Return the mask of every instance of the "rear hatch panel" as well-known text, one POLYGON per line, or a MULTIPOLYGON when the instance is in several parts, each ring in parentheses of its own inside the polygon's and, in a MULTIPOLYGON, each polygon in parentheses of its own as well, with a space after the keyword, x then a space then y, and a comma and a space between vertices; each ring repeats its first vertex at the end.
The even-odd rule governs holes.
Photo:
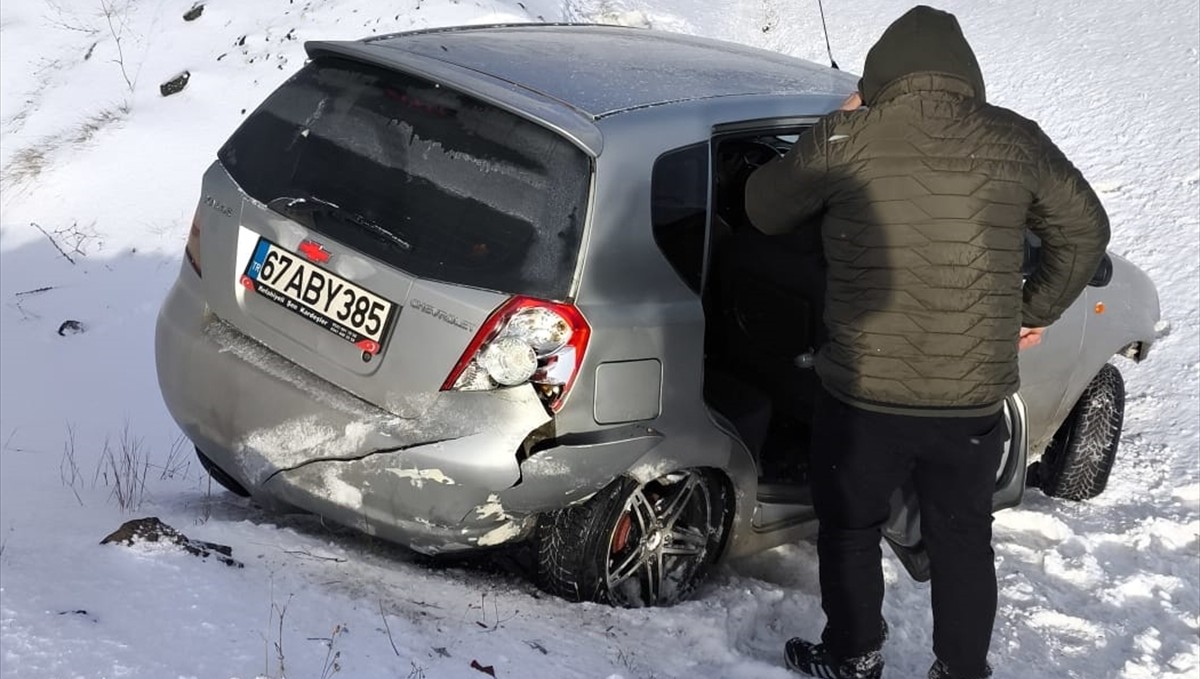
POLYGON ((592 161, 570 140, 527 120, 432 82, 340 58, 315 59, 267 99, 231 138, 204 179, 205 204, 221 208, 200 211, 203 284, 210 309, 224 321, 289 360, 378 407, 409 418, 432 402, 488 314, 514 294, 562 300, 570 296, 581 240, 592 161))

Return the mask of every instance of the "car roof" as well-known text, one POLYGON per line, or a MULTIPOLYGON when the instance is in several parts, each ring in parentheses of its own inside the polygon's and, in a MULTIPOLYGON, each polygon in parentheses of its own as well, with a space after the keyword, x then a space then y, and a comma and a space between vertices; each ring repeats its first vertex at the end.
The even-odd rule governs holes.
POLYGON ((843 94, 853 88, 852 76, 828 67, 770 51, 717 40, 656 30, 606 25, 574 24, 504 24, 445 28, 377 36, 351 42, 312 42, 305 45, 310 55, 333 54, 366 60, 383 66, 429 75, 560 129, 596 153, 601 141, 591 138, 574 117, 593 123, 602 118, 646 107, 721 97, 782 95, 843 94))
POLYGON ((535 24, 458 28, 371 38, 365 41, 383 48, 410 51, 485 73, 553 97, 598 118, 621 111, 670 102, 734 95, 820 93, 841 92, 837 78, 828 76, 832 69, 774 52, 716 40, 656 30, 603 25, 541 25, 535 24))

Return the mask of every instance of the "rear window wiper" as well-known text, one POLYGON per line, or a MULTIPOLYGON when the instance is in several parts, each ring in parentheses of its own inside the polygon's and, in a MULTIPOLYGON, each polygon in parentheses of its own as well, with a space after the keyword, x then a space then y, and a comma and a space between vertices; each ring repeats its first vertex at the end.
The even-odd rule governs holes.
POLYGON ((314 196, 302 197, 280 196, 267 203, 269 208, 286 216, 290 213, 319 213, 329 215, 348 223, 358 226, 376 238, 406 251, 414 249, 411 243, 399 235, 358 213, 340 206, 332 202, 314 196))

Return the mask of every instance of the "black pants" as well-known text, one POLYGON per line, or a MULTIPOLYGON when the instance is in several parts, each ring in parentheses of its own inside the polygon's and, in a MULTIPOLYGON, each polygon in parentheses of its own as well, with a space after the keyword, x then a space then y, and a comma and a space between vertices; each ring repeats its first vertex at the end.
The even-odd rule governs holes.
POLYGON ((898 487, 911 478, 919 496, 922 534, 931 565, 934 652, 957 676, 984 676, 996 607, 997 588, 991 539, 991 504, 997 468, 1008 433, 1001 413, 980 417, 927 417, 876 413, 851 406, 821 391, 814 417, 811 473, 814 503, 820 523, 818 543, 822 605, 828 619, 822 640, 838 658, 854 657, 881 647, 881 609, 884 590, 881 562, 881 529, 890 515, 890 498, 898 487))

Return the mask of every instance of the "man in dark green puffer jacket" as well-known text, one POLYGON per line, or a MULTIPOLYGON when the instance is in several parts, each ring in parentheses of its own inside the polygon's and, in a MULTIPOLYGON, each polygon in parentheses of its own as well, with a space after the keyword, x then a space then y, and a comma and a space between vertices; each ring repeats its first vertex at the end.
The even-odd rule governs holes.
POLYGON ((911 478, 919 493, 924 539, 931 563, 935 663, 929 677, 967 679, 990 676, 986 658, 995 614, 996 586, 991 537, 991 495, 1007 432, 1001 414, 1002 401, 1018 389, 1018 349, 1033 345, 1080 293, 1099 265, 1110 235, 1106 213, 1087 182, 1035 123, 987 102, 980 67, 953 14, 918 6, 892 24, 868 54, 857 94, 802 136, 788 155, 757 170, 746 186, 747 213, 765 234, 786 233, 822 212, 822 238, 828 266, 825 317, 829 340, 818 353, 817 370, 825 389, 813 421, 812 466, 814 501, 819 519, 820 580, 827 621, 820 645, 793 638, 786 651, 790 667, 812 675, 842 678, 879 677, 882 665, 880 530, 890 514, 889 500, 895 488, 911 478), (1043 257, 1039 269, 1022 285, 1023 236, 1027 225, 1042 239, 1043 257))

